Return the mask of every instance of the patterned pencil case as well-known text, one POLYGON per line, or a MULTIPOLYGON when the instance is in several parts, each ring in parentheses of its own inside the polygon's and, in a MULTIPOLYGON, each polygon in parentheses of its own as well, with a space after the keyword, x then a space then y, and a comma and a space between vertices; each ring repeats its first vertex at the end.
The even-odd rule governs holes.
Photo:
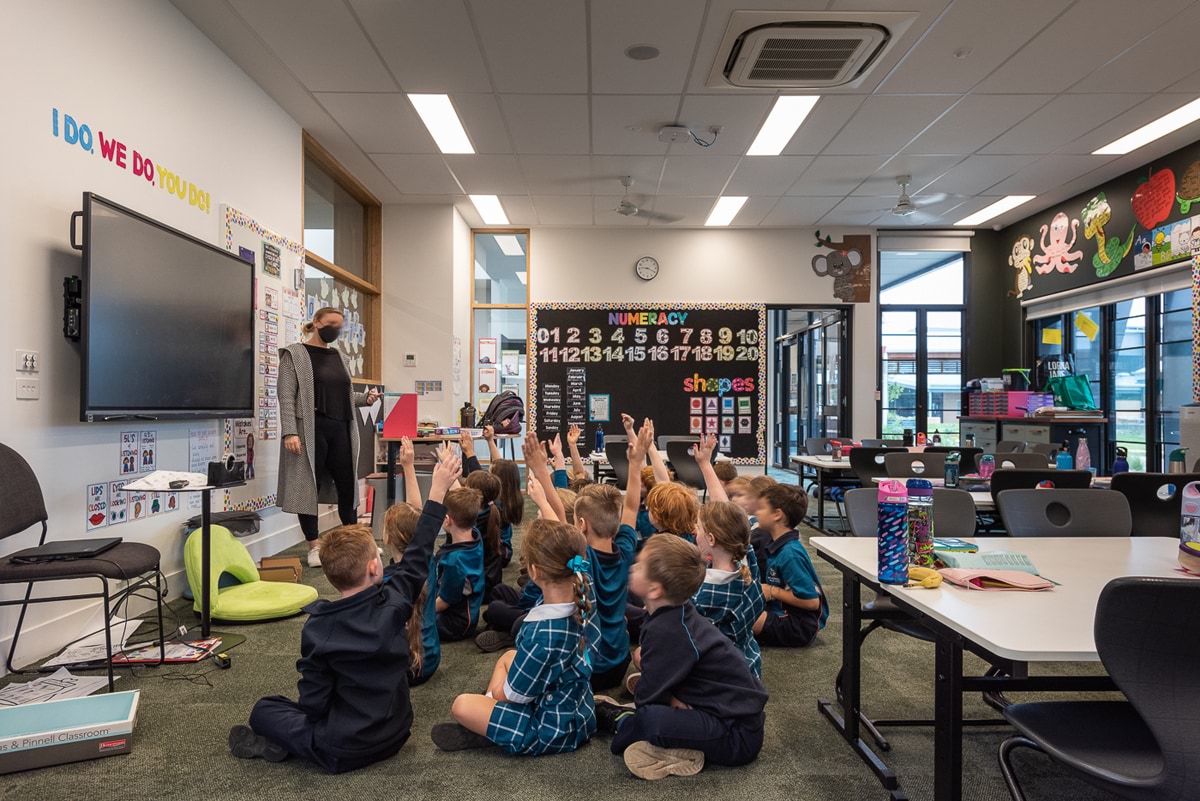
POLYGON ((938 571, 948 583, 971 590, 998 591, 1040 591, 1052 589, 1055 585, 1047 579, 1026 572, 1012 570, 954 568, 944 568, 938 571))

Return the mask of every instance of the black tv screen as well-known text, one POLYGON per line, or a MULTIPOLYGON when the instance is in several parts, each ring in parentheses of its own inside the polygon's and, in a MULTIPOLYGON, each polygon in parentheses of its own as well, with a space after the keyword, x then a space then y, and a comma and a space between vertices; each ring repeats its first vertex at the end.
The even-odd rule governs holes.
POLYGON ((227 252, 93 194, 85 192, 83 220, 81 421, 89 422, 109 420, 252 416, 254 384, 254 266, 227 252))

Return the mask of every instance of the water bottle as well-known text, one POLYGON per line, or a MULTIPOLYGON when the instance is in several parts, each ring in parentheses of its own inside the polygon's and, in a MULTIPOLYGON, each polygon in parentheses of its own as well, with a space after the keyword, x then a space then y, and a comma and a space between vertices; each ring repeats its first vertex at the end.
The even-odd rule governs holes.
POLYGON ((976 437, 974 433, 969 433, 965 435, 965 443, 967 447, 975 447, 976 443, 976 437))
POLYGON ((1091 457, 1087 442, 1087 438, 1081 435, 1078 439, 1078 444, 1075 457, 1075 468, 1081 470, 1087 470, 1091 469, 1091 457))
POLYGON ((930 481, 923 479, 909 479, 906 486, 908 494, 907 517, 907 532, 909 560, 912 565, 923 567, 933 567, 933 487, 930 481))
POLYGON ((878 579, 881 584, 904 585, 908 579, 908 540, 906 523, 907 507, 907 491, 904 484, 898 479, 889 479, 880 482, 878 492, 878 520, 877 527, 878 549, 878 579))
MULTIPOLYGON (((1191 542, 1200 542, 1200 482, 1190 482, 1182 489, 1181 520, 1181 542, 1185 544, 1191 542)), ((881 493, 880 510, 880 518, 882 522, 882 495, 881 493)), ((882 572, 882 544, 880 555, 882 572)))
POLYGON ((995 457, 991 454, 984 454, 981 458, 979 466, 979 476, 984 479, 990 479, 995 470, 995 457))
POLYGON ((605 449, 604 442, 604 434, 603 429, 599 426, 597 426, 595 434, 595 453, 603 453, 605 449))
POLYGON ((932 444, 936 446, 941 445, 942 439, 939 431, 936 428, 932 436, 932 444))
POLYGON ((909 428, 905 428, 902 432, 902 445, 905 447, 909 447, 914 445, 913 429, 909 428))
POLYGON ((1055 459, 1055 468, 1061 470, 1069 470, 1073 469, 1073 460, 1069 450, 1069 441, 1064 441, 1060 449, 1057 453, 1055 459))
POLYGON ((918 432, 916 435, 916 446, 925 446, 927 441, 926 438, 926 434, 923 432, 918 432))
POLYGON ((945 461, 944 486, 947 488, 957 488, 959 484, 960 462, 961 456, 960 452, 955 451, 948 454, 945 461))
POLYGON ((1120 473, 1129 471, 1129 465, 1127 459, 1128 453, 1127 448, 1118 446, 1116 449, 1116 456, 1113 463, 1111 471, 1111 475, 1116 475, 1120 473))

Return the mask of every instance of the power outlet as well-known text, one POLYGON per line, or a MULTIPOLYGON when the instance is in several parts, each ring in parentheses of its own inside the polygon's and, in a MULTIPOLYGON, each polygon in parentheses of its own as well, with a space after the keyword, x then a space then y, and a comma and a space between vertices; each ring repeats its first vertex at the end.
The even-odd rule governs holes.
POLYGON ((36 373, 40 371, 40 355, 37 351, 20 350, 15 351, 15 369, 17 372, 32 373, 36 373))
POLYGON ((16 400, 36 400, 40 399, 40 380, 35 378, 18 378, 16 382, 16 400))

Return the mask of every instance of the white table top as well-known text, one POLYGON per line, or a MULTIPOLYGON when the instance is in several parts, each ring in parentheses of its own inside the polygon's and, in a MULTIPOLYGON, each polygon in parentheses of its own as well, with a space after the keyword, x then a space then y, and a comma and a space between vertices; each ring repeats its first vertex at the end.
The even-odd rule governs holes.
MULTIPOLYGON (((1093 633, 1095 610, 1101 590, 1112 579, 1124 576, 1151 576, 1176 578, 1185 575, 1178 570, 1178 539, 1172 538, 1129 537, 1125 538, 983 538, 974 540, 982 550, 1005 550, 1027 554, 1043 576, 1061 585, 1043 592, 973 591, 947 585, 931 590, 879 585, 887 592, 1000 657, 1021 661, 1098 661, 1093 633)), ((872 538, 840 537, 813 537, 810 543, 819 551, 874 583, 877 576, 877 541, 872 538)))
POLYGON ((836 471, 851 470, 850 461, 848 457, 844 457, 840 460, 836 460, 830 455, 820 455, 816 456, 806 455, 793 455, 789 457, 792 464, 799 464, 819 470, 836 471))
MULTIPOLYGON (((590 463, 595 462, 601 464, 608 464, 607 455, 603 452, 593 452, 580 458, 584 463, 590 463)), ((715 462, 729 462, 733 460, 730 457, 724 454, 718 453, 715 458, 715 462)), ((658 451, 664 462, 668 461, 667 451, 658 451)))

